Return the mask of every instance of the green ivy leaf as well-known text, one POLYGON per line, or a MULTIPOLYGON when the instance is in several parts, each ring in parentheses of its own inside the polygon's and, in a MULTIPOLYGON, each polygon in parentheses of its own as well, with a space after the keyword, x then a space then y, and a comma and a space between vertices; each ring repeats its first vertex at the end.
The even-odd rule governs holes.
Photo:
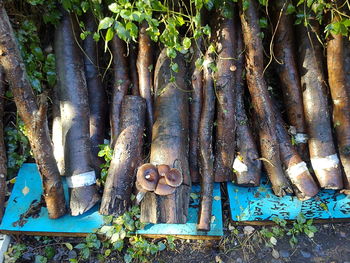
POLYGON ((98 30, 110 28, 108 27, 111 27, 114 22, 114 19, 110 17, 106 17, 102 19, 99 23, 98 30))
POLYGON ((191 46, 191 39, 187 37, 186 36, 183 40, 183 44, 182 42, 184 49, 189 49, 191 46))

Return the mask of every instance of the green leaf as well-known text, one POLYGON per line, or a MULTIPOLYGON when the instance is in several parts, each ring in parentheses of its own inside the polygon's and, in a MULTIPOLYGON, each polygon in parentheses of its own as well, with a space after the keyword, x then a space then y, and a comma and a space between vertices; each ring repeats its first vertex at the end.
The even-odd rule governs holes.
POLYGON ((102 19, 99 24, 98 29, 99 30, 103 29, 107 29, 107 28, 111 27, 114 22, 114 19, 110 17, 106 17, 102 19))
POLYGON ((243 11, 244 11, 248 10, 249 6, 249 1, 245 0, 243 0, 243 11))
POLYGON ((100 38, 99 32, 98 34, 96 31, 93 35, 93 37, 94 41, 98 42, 100 38))
POLYGON ((211 35, 211 29, 209 25, 205 25, 207 26, 203 27, 203 33, 209 36, 211 35))
POLYGON ((264 17, 259 19, 259 24, 260 28, 267 28, 268 24, 267 18, 264 17))
POLYGON ((90 249, 87 247, 86 247, 82 249, 81 254, 84 259, 88 259, 90 256, 90 249))
POLYGON ((166 52, 168 57, 174 59, 175 59, 177 55, 175 49, 171 48, 167 48, 166 52))
POLYGON ((286 12, 287 15, 292 14, 296 12, 296 9, 294 5, 293 4, 289 4, 287 7, 286 12))
POLYGON ((138 36, 138 27, 132 22, 128 22, 126 25, 126 30, 128 30, 130 35, 133 39, 136 39, 138 36))
POLYGON ((107 33, 106 31, 105 41, 108 42, 113 39, 114 35, 114 31, 113 28, 108 28, 107 33))
POLYGON ((109 5, 108 8, 111 12, 115 13, 119 13, 120 11, 119 7, 117 3, 113 3, 109 5))
POLYGON ((48 259, 45 257, 40 255, 36 255, 35 257, 35 261, 33 262, 38 263, 47 263, 48 259))
POLYGON ((68 249, 69 250, 73 250, 73 248, 72 244, 68 243, 64 243, 64 244, 68 249))
POLYGON ((125 253, 124 258, 125 263, 128 263, 132 262, 132 256, 130 254, 126 254, 125 253))
POLYGON ((189 49, 191 46, 191 42, 190 38, 186 37, 183 39, 183 43, 182 43, 184 48, 187 49, 189 49))
POLYGON ((77 249, 82 249, 86 247, 86 244, 84 243, 80 243, 74 247, 77 249))
POLYGON ((173 63, 171 64, 171 68, 174 72, 178 72, 179 71, 179 67, 177 63, 173 63))

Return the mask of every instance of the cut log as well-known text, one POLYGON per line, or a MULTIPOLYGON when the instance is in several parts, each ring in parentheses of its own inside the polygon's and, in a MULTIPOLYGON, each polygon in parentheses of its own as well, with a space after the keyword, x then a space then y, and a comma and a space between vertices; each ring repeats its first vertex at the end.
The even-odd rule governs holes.
POLYGON ((111 145, 113 149, 118 136, 120 131, 120 114, 122 101, 124 96, 126 95, 131 84, 128 73, 128 63, 126 55, 126 46, 125 42, 120 39, 116 34, 111 42, 112 42, 113 63, 114 81, 112 95, 111 110, 110 114, 111 132, 111 145))
MULTIPOLYGON (((336 133, 339 153, 342 166, 344 170, 344 188, 350 190, 350 94, 349 94, 346 86, 350 84, 346 82, 343 59, 344 54, 343 51, 343 35, 331 33, 327 42, 327 57, 328 77, 329 85, 333 102, 333 123, 336 133)), ((340 21, 339 15, 335 14, 331 23, 335 23, 340 21)))
MULTIPOLYGON (((84 60, 85 74, 89 98, 90 122, 90 135, 91 147, 92 163, 96 172, 99 173, 101 164, 103 163, 103 159, 98 157, 99 145, 104 143, 106 129, 107 99, 105 90, 102 84, 101 76, 98 67, 99 63, 98 56, 98 46, 96 41, 94 41, 92 35, 88 35, 83 42, 84 54, 84 60)), ((92 32, 96 32, 97 27, 94 15, 90 12, 85 14, 85 22, 86 30, 92 32)))
POLYGON ((297 27, 298 37, 298 60, 301 78, 301 84, 303 88, 303 95, 304 111, 309 139, 308 144, 312 167, 315 173, 319 183, 322 188, 331 189, 341 189, 343 185, 339 160, 335 148, 332 136, 331 118, 328 106, 327 94, 322 66, 322 53, 320 45, 316 37, 318 30, 317 23, 311 22, 313 28, 302 25, 297 27))
POLYGON ((279 77, 285 106, 289 125, 293 127, 293 134, 297 148, 299 153, 304 159, 308 157, 307 150, 307 138, 303 104, 302 96, 302 92, 299 74, 297 67, 293 27, 293 18, 291 15, 287 15, 286 10, 291 1, 289 0, 279 0, 274 2, 272 10, 273 10, 272 16, 274 19, 274 26, 277 26, 274 43, 274 53, 277 60, 276 67, 279 77))
POLYGON ((264 165, 272 185, 272 189, 277 196, 282 196, 288 193, 293 193, 292 189, 286 177, 285 176, 281 165, 279 147, 275 129, 276 127, 276 121, 271 99, 267 89, 267 86, 263 76, 263 49, 261 37, 256 37, 260 35, 259 23, 259 19, 256 0, 248 0, 249 7, 243 11, 242 3, 240 3, 240 14, 244 41, 246 48, 246 61, 247 81, 248 87, 252 100, 252 102, 259 129, 260 145, 261 153, 264 161, 264 165))
POLYGON ((147 192, 141 204, 141 222, 158 223, 186 223, 189 203, 189 196, 191 188, 188 159, 188 114, 189 110, 188 101, 188 89, 185 82, 186 76, 186 66, 183 58, 179 53, 173 61, 179 65, 179 73, 171 72, 170 65, 170 60, 166 55, 165 48, 161 53, 158 59, 155 71, 155 122, 153 126, 150 162, 155 165, 162 164, 166 164, 172 167, 179 169, 183 176, 183 184, 176 188, 175 193, 164 196, 159 196, 152 192, 147 192), (172 74, 175 78, 175 82, 170 82, 172 74))
POLYGON ((128 53, 129 51, 128 59, 129 69, 129 73, 131 81, 131 94, 136 96, 140 95, 139 88, 139 84, 138 73, 136 63, 137 63, 138 51, 137 45, 136 43, 132 41, 133 42, 129 43, 129 48, 128 53))
POLYGON ((0 63, 3 67, 5 74, 14 97, 18 112, 25 125, 33 154, 37 164, 42 179, 44 196, 48 212, 50 218, 57 218, 63 216, 66 212, 66 206, 61 178, 57 166, 53 151, 52 143, 50 139, 46 113, 47 106, 46 99, 43 95, 40 103, 42 104, 38 105, 26 73, 25 66, 21 57, 14 33, 5 9, 4 8, 4 2, 0 0, 0 63))
POLYGON ((236 52, 236 68, 235 73, 236 111, 236 134, 237 146, 236 144, 237 154, 233 164, 234 174, 234 183, 244 186, 250 186, 252 187, 260 185, 261 169, 261 162, 259 159, 259 153, 249 123, 244 104, 244 93, 245 87, 243 74, 244 64, 244 51, 242 31, 238 20, 236 24, 236 41, 237 45, 236 52))
POLYGON ((71 213, 74 217, 87 211, 95 205, 100 200, 97 190, 95 174, 91 160, 91 146, 89 132, 89 109, 88 94, 84 71, 84 66, 83 55, 76 42, 78 39, 75 32, 77 32, 78 26, 75 18, 71 16, 68 12, 62 10, 62 17, 60 22, 56 29, 55 40, 56 65, 58 81, 58 85, 60 90, 61 112, 61 118, 63 139, 65 162, 65 171, 70 192, 70 205, 71 213))
POLYGON ((344 53, 343 59, 345 75, 345 77, 347 85, 346 84, 348 94, 350 94, 350 40, 344 37, 343 40, 344 47, 343 48, 343 55, 344 53))
POLYGON ((150 38, 147 34, 146 29, 148 28, 148 24, 145 22, 143 22, 140 28, 139 37, 139 50, 137 60, 137 67, 139 83, 139 88, 140 96, 146 100, 147 109, 146 122, 146 130, 150 143, 151 141, 152 132, 152 128, 154 121, 153 109, 152 88, 152 75, 154 65, 153 64, 153 55, 152 42, 150 38))
POLYGON ((7 189, 6 181, 7 173, 7 163, 6 150, 4 140, 4 127, 3 123, 4 113, 4 106, 5 86, 4 81, 5 81, 3 69, 2 68, 0 64, 0 223, 1 223, 3 215, 4 210, 5 200, 7 189))
POLYGON ((217 108, 217 120, 216 135, 214 171, 215 175, 215 182, 224 182, 233 180, 233 171, 232 167, 234 159, 236 141, 235 140, 235 131, 236 127, 235 112, 235 99, 234 88, 235 84, 234 75, 235 65, 236 61, 234 60, 235 52, 235 35, 233 19, 224 18, 220 16, 218 19, 217 48, 218 55, 216 63, 217 68, 215 88, 216 88, 217 108))
POLYGON ((201 38, 197 41, 193 41, 194 53, 192 57, 192 73, 191 80, 192 86, 190 104, 190 114, 189 137, 189 159, 191 182, 196 183, 200 181, 198 159, 199 161, 199 129, 201 116, 202 100, 203 79, 203 75, 202 70, 195 65, 197 60, 202 56, 201 52, 202 40, 201 38))
POLYGON ((213 54, 210 54, 207 50, 203 71, 203 97, 202 108, 200 117, 199 136, 199 160, 201 180, 200 212, 199 210, 197 230, 210 231, 210 226, 212 214, 212 203, 213 195, 212 197, 214 178, 214 165, 213 142, 213 125, 215 114, 215 97, 213 73, 209 67, 211 63, 214 63, 213 54))
POLYGON ((144 99, 138 96, 125 96, 122 104, 120 124, 121 130, 114 148, 113 156, 106 181, 100 209, 100 213, 104 215, 111 215, 118 216, 127 211, 131 203, 131 195, 136 175, 135 170, 142 162, 142 145, 146 106, 144 99))

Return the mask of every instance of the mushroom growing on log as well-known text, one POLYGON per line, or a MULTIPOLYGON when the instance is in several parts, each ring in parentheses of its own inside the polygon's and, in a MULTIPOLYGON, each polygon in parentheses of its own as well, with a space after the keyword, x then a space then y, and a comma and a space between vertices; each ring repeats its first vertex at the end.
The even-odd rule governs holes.
POLYGON ((179 72, 175 73, 171 71, 170 64, 170 60, 166 55, 165 48, 161 53, 158 59, 155 71, 155 79, 154 83, 155 91, 155 122, 153 126, 150 162, 156 165, 164 164, 168 165, 172 168, 176 168, 183 174, 183 182, 179 187, 175 188, 175 192, 171 194, 163 196, 158 195, 153 192, 147 192, 141 203, 141 222, 148 223, 186 223, 187 218, 191 185, 188 160, 188 92, 185 81, 186 77, 186 68, 184 58, 179 53, 173 62, 178 64, 179 72), (174 76, 175 82, 170 81, 172 76, 174 76))

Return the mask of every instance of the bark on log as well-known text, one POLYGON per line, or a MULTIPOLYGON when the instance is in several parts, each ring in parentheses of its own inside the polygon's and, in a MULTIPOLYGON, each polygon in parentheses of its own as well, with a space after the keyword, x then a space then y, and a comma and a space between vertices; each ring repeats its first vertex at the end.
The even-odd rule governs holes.
POLYGON ((112 46, 114 74, 114 83, 112 95, 111 110, 110 114, 111 130, 111 145, 113 149, 115 144, 118 137, 120 130, 120 114, 122 101, 124 96, 126 95, 131 84, 128 73, 128 64, 126 54, 126 46, 125 42, 115 35, 111 42, 112 46))
POLYGON ((210 231, 210 226, 212 214, 212 203, 213 195, 212 197, 214 178, 214 165, 213 142, 213 125, 215 113, 215 97, 213 73, 209 67, 209 64, 214 62, 212 55, 207 50, 203 71, 203 100, 200 118, 199 135, 199 144, 200 148, 199 153, 199 160, 201 180, 201 190, 200 209, 198 217, 198 221, 197 230, 210 231))
POLYGON ((143 22, 140 28, 139 37, 139 50, 137 60, 137 69, 138 73, 139 85, 140 96, 146 100, 147 109, 146 122, 146 131, 149 138, 153 137, 152 136, 152 128, 154 121, 153 107, 152 88, 153 87, 152 80, 152 74, 154 65, 153 64, 153 55, 152 42, 150 38, 147 34, 146 29, 148 28, 148 24, 145 22, 143 22))
MULTIPOLYGON (((347 86, 350 83, 346 83, 343 59, 343 35, 331 33, 327 42, 327 57, 328 77, 329 85, 333 102, 333 124, 335 127, 338 147, 341 163, 345 173, 343 179, 345 189, 350 189, 350 94, 348 93, 347 86)), ((333 23, 339 22, 340 18, 337 14, 334 14, 333 23)))
POLYGON ((218 21, 219 25, 217 36, 218 55, 217 60, 216 86, 217 108, 217 126, 216 130, 215 159, 214 165, 215 175, 215 182, 224 182, 233 180, 233 172, 232 168, 235 151, 235 131, 236 127, 235 110, 235 98, 234 89, 235 81, 233 72, 235 68, 234 52, 235 48, 235 36, 233 19, 219 17, 218 21))
POLYGON ((202 39, 200 37, 197 42, 193 42, 194 50, 194 54, 192 57, 192 74, 191 79, 192 85, 190 105, 190 114, 189 137, 189 159, 191 182, 196 183, 200 181, 198 160, 199 162, 199 130, 201 115, 202 101, 203 79, 203 74, 201 69, 195 66, 197 59, 201 57, 201 53, 202 39))
POLYGON ((7 163, 6 150, 4 140, 4 127, 3 123, 4 113, 4 98, 5 94, 4 73, 2 68, 0 64, 0 224, 3 216, 5 200, 7 189, 6 181, 7 173, 7 163))
MULTIPOLYGON (((85 52, 84 57, 85 74, 88 92, 89 99, 90 119, 89 117, 90 124, 89 124, 91 147, 92 163, 96 172, 99 173, 101 164, 103 163, 103 159, 98 157, 99 145, 104 143, 105 134, 106 130, 107 98, 105 90, 102 84, 101 76, 98 67, 99 63, 98 58, 98 46, 96 41, 94 41, 92 35, 88 35, 83 42, 83 47, 85 52)), ((85 13, 85 21, 86 31, 95 32, 97 28, 96 22, 94 16, 91 12, 85 13)))
POLYGON ((79 36, 76 34, 78 26, 76 20, 68 12, 63 11, 61 20, 56 29, 55 42, 56 63, 58 83, 60 89, 61 115, 65 162, 65 169, 67 180, 74 182, 77 177, 79 180, 78 184, 70 185, 70 204, 71 214, 74 216, 84 213, 95 205, 100 199, 98 194, 96 185, 93 179, 95 173, 91 161, 91 146, 89 134, 89 109, 88 94, 84 72, 84 62, 82 53, 76 42, 79 36), (86 182, 87 178, 91 179, 86 182))
POLYGON ((298 60, 301 78, 301 82, 303 89, 303 97, 305 118, 309 137, 308 145, 312 166, 321 187, 328 189, 341 189, 343 185, 339 160, 335 148, 332 136, 330 113, 328 107, 327 94, 322 66, 322 55, 321 48, 315 34, 318 30, 316 23, 312 23, 312 28, 301 25, 297 27, 299 52, 298 60))
POLYGON ((137 64, 138 51, 137 44, 133 42, 132 42, 130 43, 129 44, 129 52, 128 59, 129 69, 129 73, 131 80, 131 94, 137 96, 141 95, 140 94, 139 89, 139 84, 138 73, 136 64, 137 64))
POLYGON ((237 45, 235 58, 236 57, 235 83, 236 101, 236 120, 237 124, 236 133, 237 146, 236 144, 237 154, 233 164, 234 174, 234 182, 239 185, 246 186, 257 186, 260 184, 261 170, 261 161, 259 160, 259 153, 249 123, 244 104, 244 90, 245 88, 243 74, 244 64, 244 51, 242 31, 238 20, 236 26, 236 33, 237 45))
POLYGON ((343 52, 344 56, 343 57, 344 69, 345 73, 345 77, 347 85, 346 86, 348 94, 350 94, 350 42, 348 39, 344 37, 343 40, 344 45, 343 52))
POLYGON ((131 194, 135 179, 135 169, 142 163, 142 144, 145 115, 146 105, 144 99, 138 96, 125 96, 122 104, 120 125, 121 131, 115 145, 113 156, 106 181, 100 209, 100 213, 104 215, 111 215, 118 216, 124 213, 129 207, 131 203, 131 194))
POLYGON ((0 65, 1 63, 13 94, 18 112, 26 127, 32 151, 38 167, 42 180, 44 191, 44 197, 50 218, 57 218, 65 214, 66 208, 61 177, 59 173, 53 151, 52 143, 50 139, 46 113, 47 105, 43 98, 39 107, 29 82, 26 72, 25 67, 18 48, 13 30, 6 12, 4 8, 4 3, 0 0, 0 65))
POLYGON ((307 158, 307 138, 303 104, 302 96, 302 92, 299 74, 297 67, 294 38, 293 25, 293 20, 292 16, 286 13, 287 8, 290 3, 290 0, 277 0, 272 6, 274 22, 275 26, 277 26, 274 43, 274 53, 277 60, 276 67, 279 77, 285 106, 289 125, 295 127, 296 133, 294 134, 297 145, 298 152, 302 157, 307 158))
POLYGON ((165 196, 158 196, 152 192, 147 192, 141 204, 141 221, 153 223, 186 223, 187 219, 189 200, 189 195, 191 187, 191 183, 189 171, 188 156, 188 91, 185 81, 186 68, 183 57, 179 54, 173 61, 179 65, 179 73, 171 73, 170 65, 170 60, 166 55, 165 48, 158 59, 155 71, 155 122, 153 126, 150 162, 153 164, 165 164, 178 169, 183 173, 183 184, 176 188, 175 193, 165 196), (175 76, 175 83, 170 83, 171 74, 175 76))
POLYGON ((62 126, 61 120, 60 103, 59 88, 57 85, 53 88, 52 103, 52 113, 53 117, 52 128, 52 136, 53 148, 54 154, 59 171, 61 175, 65 175, 64 154, 64 147, 63 143, 62 126))
POLYGON ((276 121, 271 99, 267 89, 267 86, 263 76, 263 48, 261 38, 258 37, 260 32, 259 23, 259 18, 257 10, 257 3, 253 0, 248 0, 249 6, 247 10, 243 11, 242 3, 240 3, 240 16, 241 18, 244 41, 246 48, 246 59, 247 81, 249 91, 252 98, 252 102, 259 127, 260 146, 265 168, 272 184, 272 189, 277 196, 281 196, 292 192, 291 186, 285 176, 281 165, 279 147, 276 135, 276 121))

